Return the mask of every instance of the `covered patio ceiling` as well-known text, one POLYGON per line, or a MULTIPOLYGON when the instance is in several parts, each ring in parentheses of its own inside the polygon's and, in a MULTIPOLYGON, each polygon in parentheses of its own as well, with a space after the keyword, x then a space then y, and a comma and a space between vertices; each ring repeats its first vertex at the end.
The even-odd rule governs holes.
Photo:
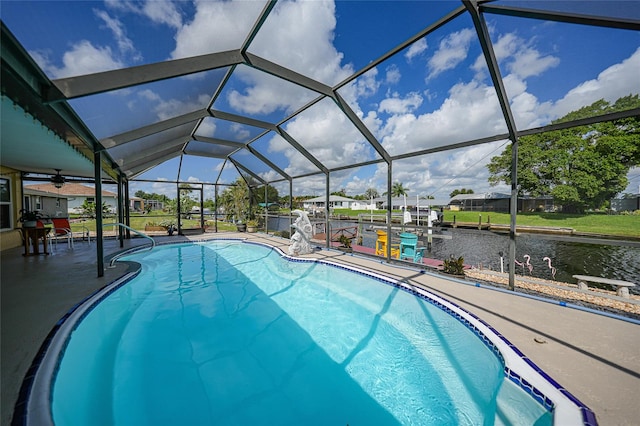
MULTIPOLYGON (((94 159, 101 158, 103 177, 109 180, 145 178, 158 165, 175 165, 175 182, 187 181, 192 159, 210 159, 211 183, 230 182, 223 175, 227 170, 262 183, 273 183, 371 165, 391 165, 394 161, 504 140, 516 141, 518 136, 640 114, 638 109, 551 125, 552 116, 525 121, 518 111, 521 101, 502 76, 509 73, 509 65, 501 61, 504 45, 498 45, 495 27, 506 21, 511 25, 531 25, 552 22, 578 29, 584 26, 605 28, 638 35, 640 23, 635 17, 594 15, 584 2, 569 2, 564 8, 557 2, 475 1, 467 0, 442 2, 395 2, 397 13, 405 13, 407 21, 419 6, 424 16, 417 25, 407 25, 409 35, 384 33, 385 2, 366 3, 380 8, 380 20, 375 34, 378 46, 390 46, 383 51, 363 49, 352 57, 344 57, 344 64, 328 72, 307 65, 306 56, 313 52, 286 48, 293 32, 312 31, 316 28, 278 28, 279 18, 292 3, 301 4, 301 12, 317 13, 319 3, 332 7, 334 2, 244 2, 236 5, 238 19, 225 42, 212 42, 197 55, 182 56, 174 51, 170 58, 86 74, 56 78, 44 71, 11 30, 11 22, 2 21, 2 164, 29 173, 52 173, 58 168, 67 176, 94 177, 94 159), (421 135, 410 142, 394 141, 383 128, 383 108, 377 117, 363 109, 361 94, 381 70, 394 71, 400 58, 407 62, 429 36, 447 43, 446 35, 468 31, 468 43, 479 51, 477 69, 487 73, 485 97, 499 110, 499 120, 472 136, 457 131, 461 122, 432 121, 422 128, 421 135), (160 110, 153 103, 161 94, 177 106, 160 110), (150 103, 134 105, 133 95, 146 98, 150 103), (342 140, 336 142, 336 127, 342 140), (259 87, 270 89, 266 96, 259 87), (448 131, 436 131, 435 126, 440 126, 448 131)), ((432 77, 416 79, 415 93, 428 94, 432 77)), ((359 18, 356 12, 336 18, 355 26, 359 18)), ((632 95, 640 92, 640 83, 630 84, 632 95)), ((482 115, 482 102, 472 112, 482 115)), ((446 105, 436 103, 432 113, 446 105)), ((353 2, 353 9, 363 2, 353 2)))

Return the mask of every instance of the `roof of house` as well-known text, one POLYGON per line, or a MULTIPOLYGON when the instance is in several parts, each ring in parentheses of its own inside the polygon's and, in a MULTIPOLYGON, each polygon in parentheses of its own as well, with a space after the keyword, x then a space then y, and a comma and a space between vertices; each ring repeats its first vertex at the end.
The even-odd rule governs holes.
POLYGON ((451 198, 451 202, 457 201, 470 200, 498 199, 510 198, 510 195, 501 193, 491 192, 487 193, 458 194, 451 198))
MULTIPOLYGON (((416 204, 416 196, 408 196, 406 197, 392 197, 392 206, 403 206, 406 201, 407 208, 415 208, 416 204)), ((419 199, 417 201, 421 207, 440 206, 445 206, 449 204, 449 199, 419 199)), ((387 202, 387 198, 386 197, 380 197, 373 199, 377 203, 382 203, 383 206, 386 206, 387 202)))
MULTIPOLYGON (((329 202, 351 202, 358 201, 353 199, 345 197, 334 195, 330 195, 329 200, 329 202)), ((326 197, 322 196, 314 198, 305 200, 304 203, 310 202, 315 203, 320 202, 324 202, 326 201, 326 197)))
MULTIPOLYGON (((57 188, 51 183, 46 183, 30 185, 24 185, 25 192, 29 193, 30 190, 39 192, 53 194, 57 196, 78 196, 95 197, 95 188, 81 184, 68 182, 61 188, 57 188)), ((118 195, 110 191, 102 190, 102 196, 115 197, 118 195)))

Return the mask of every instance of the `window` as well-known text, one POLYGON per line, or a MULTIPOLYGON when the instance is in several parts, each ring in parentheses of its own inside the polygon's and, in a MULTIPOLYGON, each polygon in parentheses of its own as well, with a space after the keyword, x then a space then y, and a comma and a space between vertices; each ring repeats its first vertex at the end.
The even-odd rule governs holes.
POLYGON ((86 199, 87 203, 95 203, 95 198, 93 197, 87 197, 86 199))
POLYGON ((42 209, 41 198, 40 196, 36 196, 35 199, 35 208, 36 210, 40 210, 42 209))
POLYGON ((11 206, 11 191, 10 180, 6 178, 0 178, 0 229, 4 230, 7 229, 12 229, 11 206))

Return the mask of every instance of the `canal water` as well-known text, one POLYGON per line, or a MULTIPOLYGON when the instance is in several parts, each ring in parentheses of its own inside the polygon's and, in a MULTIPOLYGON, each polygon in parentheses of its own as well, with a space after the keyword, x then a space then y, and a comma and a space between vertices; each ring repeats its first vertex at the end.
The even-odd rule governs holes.
MULTIPOLYGON (((574 274, 597 276, 633 282, 638 285, 629 291, 640 295, 640 241, 585 238, 559 235, 519 234, 516 238, 516 260, 524 264, 528 255, 531 268, 516 266, 516 273, 551 280, 552 272, 544 258, 549 256, 552 267, 556 268, 555 280, 575 284, 574 274)), ((501 271, 500 255, 501 251, 504 258, 504 271, 508 272, 508 261, 509 239, 508 234, 474 229, 448 228, 435 228, 433 241, 430 252, 426 253, 426 257, 443 260, 450 256, 463 257, 465 264, 501 271)), ((366 223, 362 235, 362 246, 374 248, 377 236, 370 224, 366 223)), ((288 218, 270 218, 269 230, 290 230, 288 218)), ((358 222, 342 221, 331 221, 332 228, 358 226, 358 222)), ((423 245, 427 246, 426 232, 420 239, 423 245)), ((378 228, 383 228, 384 224, 374 224, 378 228)))

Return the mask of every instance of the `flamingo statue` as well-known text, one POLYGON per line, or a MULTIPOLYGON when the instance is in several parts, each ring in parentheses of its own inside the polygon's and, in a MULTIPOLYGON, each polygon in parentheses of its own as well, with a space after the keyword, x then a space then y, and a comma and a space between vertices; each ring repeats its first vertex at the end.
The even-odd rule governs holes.
POLYGON ((526 260, 525 265, 528 268, 530 275, 532 274, 533 266, 530 262, 531 255, 526 254, 522 257, 526 260))
POLYGON ((519 261, 516 259, 514 259, 515 264, 521 267, 522 267, 523 273, 524 276, 524 268, 525 264, 524 263, 519 261))
POLYGON ((543 261, 547 261, 547 262, 549 269, 551 269, 552 278, 555 280, 556 268, 551 265, 551 260, 549 257, 545 257, 544 256, 543 261))

